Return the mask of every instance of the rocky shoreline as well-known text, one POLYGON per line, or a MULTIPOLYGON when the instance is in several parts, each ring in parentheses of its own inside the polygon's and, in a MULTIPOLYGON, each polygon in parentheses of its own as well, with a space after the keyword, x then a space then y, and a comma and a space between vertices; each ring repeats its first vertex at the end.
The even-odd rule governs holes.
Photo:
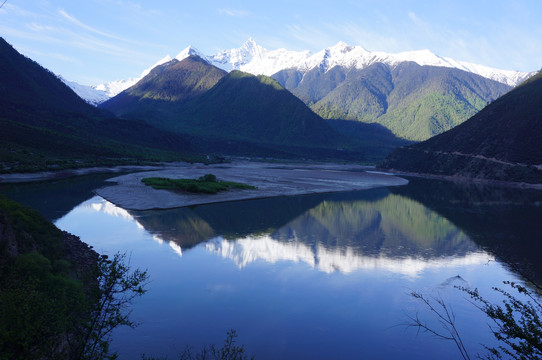
POLYGON ((81 278, 86 275, 94 273, 99 260, 102 256, 93 249, 93 247, 84 242, 77 236, 65 231, 62 231, 62 241, 65 246, 66 254, 67 259, 76 267, 76 277, 81 278))

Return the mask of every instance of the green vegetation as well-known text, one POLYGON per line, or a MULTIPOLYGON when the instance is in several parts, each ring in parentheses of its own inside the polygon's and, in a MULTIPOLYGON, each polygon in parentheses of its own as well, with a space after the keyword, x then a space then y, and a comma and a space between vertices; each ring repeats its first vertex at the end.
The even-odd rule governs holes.
POLYGON ((101 257, 96 270, 96 281, 91 289, 91 303, 89 315, 84 318, 83 331, 79 334, 81 342, 78 358, 83 359, 103 359, 116 358, 116 354, 110 352, 111 332, 119 326, 137 327, 137 323, 130 320, 129 316, 131 312, 129 308, 134 299, 141 296, 147 292, 144 288, 149 278, 147 272, 137 269, 132 272, 126 263, 125 255, 116 254, 111 261, 101 257))
POLYGON ((324 73, 319 69, 314 69, 303 75, 298 72, 286 70, 273 75, 275 79, 303 101, 316 113, 326 119, 353 120, 383 125, 399 138, 417 141, 424 140, 443 132, 463 122, 480 110, 487 104, 510 90, 509 86, 455 69, 423 66, 412 63, 403 63, 393 69, 381 62, 362 69, 349 69, 336 67, 324 73))
POLYGON ((395 150, 380 166, 386 168, 421 173, 533 183, 542 183, 542 171, 537 168, 542 158, 542 124, 540 120, 542 113, 542 75, 539 74, 487 106, 481 111, 467 121, 445 133, 418 144, 395 150))
MULTIPOLYGON (((260 157, 329 159, 336 160, 373 161, 373 147, 338 133, 275 80, 266 76, 256 76, 238 71, 227 73, 214 67, 197 57, 193 56, 156 70, 128 91, 104 103, 100 107, 112 111, 119 116, 143 119, 152 126, 178 134, 189 139, 194 149, 200 152, 260 157), (166 88, 163 84, 173 80, 177 81, 176 85, 166 88)), ((379 153, 377 157, 381 159, 384 155, 379 153)))
POLYGON ((143 178, 142 181, 145 185, 158 189, 178 190, 196 193, 200 193, 215 194, 220 191, 225 191, 231 189, 256 189, 256 187, 241 183, 217 180, 216 176, 212 174, 207 174, 197 179, 175 179, 155 177, 143 178))
POLYGON ((100 106, 113 112, 118 115, 144 119, 152 125, 167 130, 207 138, 217 137, 223 139, 251 142, 260 145, 289 145, 293 144, 312 147, 325 143, 329 147, 337 146, 341 136, 336 133, 320 118, 271 78, 264 76, 255 76, 238 71, 227 73, 214 67, 197 57, 190 57, 162 71, 148 76, 127 93, 106 102, 100 106), (176 86, 162 89, 160 83, 170 78, 180 81, 176 86), (149 94, 163 94, 164 98, 159 100, 149 94), (213 81, 206 81, 207 77, 214 73, 213 81))
POLYGON ((135 326, 128 318, 128 307, 132 299, 144 293, 143 286, 147 278, 146 272, 136 271, 130 272, 119 254, 111 260, 101 258, 77 238, 61 231, 37 213, 2 196, 0 202, 0 309, 0 359, 103 359, 112 356, 109 350, 110 330, 119 326, 135 326))
POLYGON ((156 67, 143 79, 139 83, 99 106, 111 111, 121 117, 133 113, 137 115, 148 112, 151 117, 155 109, 154 104, 158 103, 166 107, 170 106, 174 103, 180 104, 200 95, 214 86, 223 77, 227 74, 225 71, 208 65, 204 60, 195 55, 181 61, 175 60, 156 67))
MULTIPOLYGON (((501 303, 490 301, 479 293, 478 289, 473 290, 462 287, 455 287, 470 296, 472 304, 484 313, 490 321, 490 331, 498 342, 496 346, 483 345, 488 352, 482 356, 478 354, 477 358, 490 360, 507 359, 542 359, 542 302, 540 298, 541 286, 531 281, 527 281, 526 287, 513 282, 505 281, 504 284, 509 286, 512 290, 506 290, 499 288, 492 288, 501 295, 501 303)), ((410 294, 416 299, 421 301, 439 321, 440 326, 431 326, 417 316, 411 318, 411 322, 407 326, 415 327, 442 340, 453 341, 458 349, 462 358, 466 360, 471 360, 469 350, 463 341, 457 326, 455 315, 449 305, 441 297, 431 297, 415 291, 410 294)))

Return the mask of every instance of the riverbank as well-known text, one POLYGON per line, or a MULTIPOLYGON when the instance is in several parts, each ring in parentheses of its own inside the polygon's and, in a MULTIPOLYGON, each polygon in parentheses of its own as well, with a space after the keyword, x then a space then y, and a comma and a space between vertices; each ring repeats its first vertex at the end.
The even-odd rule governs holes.
POLYGON ((391 186, 406 185, 408 181, 396 176, 378 173, 367 173, 374 168, 360 165, 322 163, 300 164, 284 164, 238 161, 227 164, 204 165, 198 164, 165 168, 157 170, 133 173, 116 177, 108 180, 118 184, 98 189, 96 193, 111 202, 125 209, 134 210, 166 209, 211 203, 270 197, 346 191, 367 189, 382 186, 391 186), (236 189, 215 194, 197 194, 164 190, 157 190, 143 184, 141 180, 146 177, 187 178, 196 178, 211 173, 216 175, 219 180, 238 182, 254 186, 256 190, 240 190, 236 189))
MULTIPOLYGON (((24 173, 2 174, 0 176, 0 183, 13 183, 32 182, 54 180, 78 176, 96 174, 113 173, 111 174, 141 171, 145 171, 168 168, 166 165, 159 165, 153 166, 147 165, 143 166, 139 165, 119 165, 121 166, 101 167, 83 168, 55 171, 48 171, 32 173, 24 173)), ((185 163, 179 163, 174 166, 180 166, 185 163)))
POLYGON ((529 189, 542 190, 542 183, 535 183, 517 182, 497 180, 490 179, 469 177, 454 175, 455 176, 445 175, 441 175, 425 173, 420 173, 403 171, 399 171, 391 169, 383 169, 375 168, 375 172, 388 174, 396 176, 416 177, 421 178, 429 179, 444 180, 459 183, 466 183, 487 185, 494 186, 500 186, 529 189))

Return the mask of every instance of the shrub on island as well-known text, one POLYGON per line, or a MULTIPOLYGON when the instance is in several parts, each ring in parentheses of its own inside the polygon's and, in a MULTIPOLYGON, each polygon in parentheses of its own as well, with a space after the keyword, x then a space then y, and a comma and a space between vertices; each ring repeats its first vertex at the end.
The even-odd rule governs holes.
POLYGON ((155 189, 162 189, 183 191, 197 193, 215 194, 221 191, 226 191, 230 189, 256 189, 256 187, 247 184, 227 181, 218 180, 214 174, 206 174, 196 179, 175 179, 159 177, 155 177, 143 178, 142 181, 146 186, 151 186, 155 189))

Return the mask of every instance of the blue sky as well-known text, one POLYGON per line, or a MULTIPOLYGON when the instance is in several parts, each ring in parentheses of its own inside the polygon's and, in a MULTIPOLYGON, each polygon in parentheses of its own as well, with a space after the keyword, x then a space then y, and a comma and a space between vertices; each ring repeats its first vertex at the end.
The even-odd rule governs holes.
POLYGON ((542 0, 500 1, 472 0, 438 1, 376 0, 350 1, 346 0, 320 1, 275 0, 271 1, 210 0, 188 1, 159 0, 149 1, 123 0, 8 0, 0 10, 0 34, 19 51, 57 74, 84 84, 92 84, 137 76, 142 71, 167 54, 174 56, 188 45, 192 45, 207 54, 239 46, 251 37, 268 49, 310 50, 314 52, 343 41, 351 45, 360 45, 371 51, 395 52, 428 49, 438 55, 504 69, 531 71, 542 68, 542 0))

